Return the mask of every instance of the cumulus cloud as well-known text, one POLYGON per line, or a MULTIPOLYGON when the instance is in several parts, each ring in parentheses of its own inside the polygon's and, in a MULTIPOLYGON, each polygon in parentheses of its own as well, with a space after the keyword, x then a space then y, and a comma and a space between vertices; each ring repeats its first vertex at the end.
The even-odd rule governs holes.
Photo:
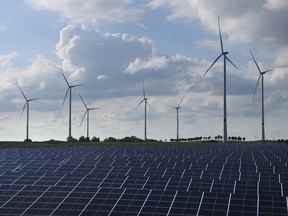
POLYGON ((143 8, 136 6, 133 1, 127 0, 84 0, 86 1, 78 0, 27 0, 33 6, 37 9, 43 9, 52 11, 58 13, 73 22, 84 24, 99 23, 103 22, 112 23, 118 23, 138 20, 142 16, 143 12, 143 8))
MULTIPOLYGON (((223 82, 222 67, 220 63, 208 75, 206 79, 202 78, 203 73, 207 68, 210 62, 203 59, 191 58, 180 54, 170 55, 163 55, 157 52, 157 48, 153 41, 144 37, 138 37, 127 34, 119 33, 103 33, 93 30, 72 25, 68 25, 61 30, 59 41, 56 47, 56 52, 60 62, 58 64, 42 56, 37 56, 29 67, 21 70, 16 68, 9 69, 15 71, 13 76, 9 75, 6 76, 8 80, 2 81, 10 84, 17 79, 23 87, 34 89, 35 93, 47 97, 60 99, 62 96, 61 92, 65 90, 65 84, 59 73, 60 69, 64 71, 72 82, 82 83, 84 88, 78 89, 90 100, 137 96, 141 95, 141 85, 144 80, 148 95, 153 96, 171 96, 195 93, 199 94, 206 93, 221 100, 223 82)), ((228 71, 232 73, 228 77, 228 81, 232 83, 229 87, 228 95, 250 95, 254 88, 254 77, 245 77, 242 72, 228 71)))
POLYGON ((157 49, 153 42, 149 39, 144 37, 138 37, 127 34, 119 33, 101 33, 97 31, 69 25, 62 30, 60 35, 60 39, 57 45, 57 54, 62 62, 63 70, 69 73, 72 77, 76 73, 85 84, 87 94, 96 97, 105 97, 134 96, 139 94, 139 90, 138 86, 144 79, 152 95, 162 95, 177 94, 180 88, 178 84, 187 80, 192 80, 195 75, 203 63, 198 59, 193 59, 182 55, 166 56, 157 53, 157 49))
POLYGON ((43 88, 46 82, 51 78, 51 74, 55 72, 56 66, 54 62, 40 55, 36 56, 29 66, 25 68, 17 67, 14 63, 13 65, 13 60, 19 55, 15 53, 9 53, 11 54, 3 55, 0 59, 0 71, 2 78, 0 82, 1 87, 0 90, 3 93, 8 90, 15 88, 16 82, 20 83, 20 85, 25 86, 33 86, 37 88, 43 88))
POLYGON ((220 14, 222 18, 223 31, 228 35, 230 39, 239 42, 239 40, 247 42, 254 41, 254 42, 271 43, 278 45, 282 45, 287 43, 287 9, 287 1, 283 0, 257 0, 253 1, 247 0, 240 1, 236 0, 223 0, 219 1, 209 0, 189 0, 185 1, 179 0, 151 0, 150 5, 154 8, 165 7, 170 9, 171 13, 168 18, 173 17, 178 19, 191 20, 198 20, 209 30, 216 32, 217 28, 217 18, 220 14), (275 8, 279 8, 282 10, 275 10, 275 8))
POLYGON ((197 62, 197 60, 194 60, 188 57, 182 56, 177 54, 174 56, 161 56, 159 55, 153 56, 147 59, 143 59, 137 58, 132 62, 129 64, 126 70, 127 73, 134 74, 138 72, 145 71, 156 71, 163 70, 168 68, 169 70, 169 66, 173 65, 177 66, 175 68, 175 72, 176 72, 182 69, 183 71, 183 67, 191 65, 197 62))

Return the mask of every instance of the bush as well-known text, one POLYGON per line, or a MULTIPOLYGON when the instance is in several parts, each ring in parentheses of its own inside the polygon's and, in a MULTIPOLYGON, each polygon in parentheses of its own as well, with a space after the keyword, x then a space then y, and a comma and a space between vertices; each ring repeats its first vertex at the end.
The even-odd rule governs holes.
POLYGON ((67 142, 77 142, 78 140, 72 137, 68 137, 67 140, 67 142))
POLYGON ((82 135, 79 139, 79 142, 85 142, 86 140, 87 139, 83 136, 82 135))
POLYGON ((28 138, 29 139, 25 139, 24 142, 28 143, 32 143, 32 140, 28 138))
POLYGON ((131 143, 139 142, 143 142, 143 140, 139 138, 135 137, 137 136, 133 136, 131 137, 126 137, 119 140, 119 141, 126 142, 133 142, 131 143))
POLYGON ((93 136, 91 140, 91 142, 98 143, 100 142, 100 138, 93 136))
POLYGON ((116 138, 112 137, 107 137, 109 138, 105 138, 104 141, 105 142, 115 142, 118 140, 116 138))

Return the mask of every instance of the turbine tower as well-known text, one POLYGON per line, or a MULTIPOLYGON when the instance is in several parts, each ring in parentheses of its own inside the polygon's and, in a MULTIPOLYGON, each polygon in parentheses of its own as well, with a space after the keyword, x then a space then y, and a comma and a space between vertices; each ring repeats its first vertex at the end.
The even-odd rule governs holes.
POLYGON ((226 76, 227 72, 227 62, 228 62, 234 67, 237 69, 239 69, 238 68, 228 56, 229 52, 228 52, 224 50, 223 39, 221 29, 220 21, 220 17, 218 17, 218 26, 220 43, 221 51, 220 55, 216 58, 207 70, 204 75, 205 76, 213 67, 220 59, 222 57, 223 57, 224 67, 224 90, 223 94, 224 104, 223 126, 223 132, 224 144, 228 143, 227 142, 227 80, 226 76))
POLYGON ((261 137, 263 142, 265 142, 265 125, 264 102, 264 75, 269 72, 273 71, 273 69, 265 70, 261 70, 260 66, 257 61, 255 57, 252 52, 253 51, 250 51, 253 61, 256 66, 259 73, 259 76, 256 85, 256 92, 257 90, 260 82, 261 80, 261 115, 262 119, 261 124, 261 133, 262 131, 261 137))
POLYGON ((67 89, 64 97, 63 104, 64 105, 67 98, 69 92, 69 132, 67 140, 68 141, 72 139, 71 130, 71 124, 72 122, 71 117, 72 101, 72 89, 78 87, 82 85, 77 84, 79 85, 70 85, 70 84, 67 79, 65 75, 63 74, 65 73, 61 73, 66 83, 68 88, 67 89))
POLYGON ((184 96, 183 96, 180 101, 176 107, 174 107, 176 110, 176 132, 177 142, 179 139, 179 113, 181 108, 182 108, 181 106, 184 100, 184 96))
POLYGON ((147 108, 148 98, 147 98, 145 89, 144 82, 143 83, 143 97, 142 99, 138 104, 139 107, 143 102, 144 104, 144 140, 147 141, 147 108))
POLYGON ((89 125, 90 111, 94 111, 99 109, 100 108, 96 108, 88 107, 83 98, 80 94, 79 96, 85 108, 85 112, 81 121, 81 125, 82 124, 86 116, 87 123, 86 127, 87 139, 89 139, 89 125))
POLYGON ((28 98, 25 94, 23 90, 22 90, 20 86, 18 86, 19 89, 25 101, 25 103, 23 107, 21 115, 22 115, 26 108, 26 140, 24 141, 28 142, 30 141, 29 136, 29 126, 30 110, 30 102, 38 100, 37 98, 28 98))

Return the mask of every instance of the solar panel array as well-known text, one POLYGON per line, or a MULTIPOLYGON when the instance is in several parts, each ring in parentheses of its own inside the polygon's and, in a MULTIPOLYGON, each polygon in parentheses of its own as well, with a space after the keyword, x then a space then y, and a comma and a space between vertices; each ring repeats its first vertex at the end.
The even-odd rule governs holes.
POLYGON ((150 215, 173 215, 177 216, 192 215, 224 215, 228 216, 271 215, 287 215, 288 177, 287 165, 288 157, 288 146, 284 144, 266 144, 236 145, 206 144, 199 147, 157 147, 159 148, 132 146, 60 148, 24 149, 7 149, 0 152, 0 216, 29 215, 61 215, 65 216, 82 215, 115 215, 119 216, 150 215))

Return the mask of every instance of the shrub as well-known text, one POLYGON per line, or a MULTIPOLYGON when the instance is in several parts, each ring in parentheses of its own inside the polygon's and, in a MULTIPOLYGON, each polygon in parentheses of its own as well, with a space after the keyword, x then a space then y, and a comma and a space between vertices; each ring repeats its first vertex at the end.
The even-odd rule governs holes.
POLYGON ((67 142, 77 142, 78 140, 72 137, 68 137, 67 140, 67 142))
POLYGON ((91 138, 91 142, 98 143, 100 142, 100 138, 94 136, 91 138))
POLYGON ((104 141, 105 142, 115 142, 118 140, 116 138, 112 137, 107 137, 109 138, 105 138, 104 141))
POLYGON ((79 139, 79 142, 85 142, 86 140, 87 139, 83 136, 82 135, 79 139))
POLYGON ((25 139, 24 142, 28 143, 32 143, 32 140, 28 138, 29 139, 25 139))

